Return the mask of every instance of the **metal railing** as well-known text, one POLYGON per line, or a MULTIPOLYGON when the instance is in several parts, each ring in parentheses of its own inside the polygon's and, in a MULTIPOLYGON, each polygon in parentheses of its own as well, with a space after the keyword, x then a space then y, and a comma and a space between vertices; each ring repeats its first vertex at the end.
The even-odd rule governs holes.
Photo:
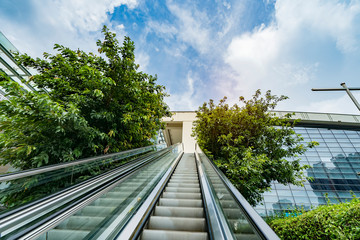
POLYGON ((175 146, 173 146, 145 156, 139 161, 135 161, 105 173, 74 186, 70 188, 24 206, 19 209, 0 215, 0 237, 11 236, 10 238, 19 239, 17 238, 31 239, 50 229, 73 213, 85 206, 96 199, 103 194, 107 192, 126 178, 141 169, 146 165, 153 162, 156 159, 161 159, 164 154, 170 153, 175 146))
POLYGON ((209 227, 209 234, 212 239, 263 239, 276 240, 280 238, 275 233, 226 177, 217 167, 202 151, 197 145, 195 154, 202 188, 205 210, 207 215, 209 227))

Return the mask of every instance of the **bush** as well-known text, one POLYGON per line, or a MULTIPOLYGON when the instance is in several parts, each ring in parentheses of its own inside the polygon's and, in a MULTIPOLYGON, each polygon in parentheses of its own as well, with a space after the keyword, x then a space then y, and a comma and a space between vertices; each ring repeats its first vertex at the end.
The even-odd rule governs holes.
POLYGON ((326 205, 320 206, 313 210, 304 213, 295 217, 290 217, 271 220, 269 223, 270 227, 274 230, 281 239, 324 239, 360 239, 360 199, 355 198, 350 202, 337 204, 335 205, 326 205))

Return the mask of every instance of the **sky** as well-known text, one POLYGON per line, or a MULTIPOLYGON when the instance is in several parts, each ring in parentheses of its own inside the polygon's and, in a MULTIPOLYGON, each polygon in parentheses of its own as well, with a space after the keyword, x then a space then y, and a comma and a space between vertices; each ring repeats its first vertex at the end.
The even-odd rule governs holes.
MULTIPOLYGON (((287 95, 289 99, 279 104, 276 110, 360 114, 345 92, 312 92, 311 88, 341 88, 340 83, 345 82, 348 87, 360 87, 360 0, 205 0, 197 1, 183 0, 179 1, 171 0, 42 0, 0 0, 0 30, 20 51, 34 57, 41 57, 43 52, 53 53, 53 45, 56 43, 76 49, 97 53, 96 40, 103 38, 101 31, 104 24, 117 34, 118 40, 122 42, 124 36, 129 36, 135 43, 136 62, 140 65, 140 70, 158 77, 158 84, 164 85, 169 96, 166 100, 172 111, 195 110, 210 99, 217 101, 227 95, 229 104, 237 103, 240 96, 250 98, 258 88, 265 92, 270 89, 275 95, 287 95)), ((360 91, 353 91, 354 96, 360 101, 360 91)))

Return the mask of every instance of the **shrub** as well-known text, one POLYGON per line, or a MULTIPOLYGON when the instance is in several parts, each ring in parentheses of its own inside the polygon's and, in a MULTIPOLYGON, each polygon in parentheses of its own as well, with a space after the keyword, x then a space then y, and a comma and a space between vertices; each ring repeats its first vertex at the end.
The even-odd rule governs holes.
POLYGON ((313 210, 304 213, 295 217, 290 217, 271 220, 269 224, 281 239, 324 239, 360 239, 360 199, 355 198, 350 202, 331 205, 322 205, 313 210))

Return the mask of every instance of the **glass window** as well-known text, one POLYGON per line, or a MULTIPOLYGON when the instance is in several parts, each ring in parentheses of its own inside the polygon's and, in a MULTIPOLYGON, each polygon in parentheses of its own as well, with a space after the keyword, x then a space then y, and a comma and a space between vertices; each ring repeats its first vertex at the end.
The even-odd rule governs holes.
POLYGON ((343 178, 342 174, 338 173, 331 173, 329 174, 330 178, 343 178))
POLYGON ((348 138, 352 140, 350 141, 357 140, 359 139, 359 135, 351 135, 347 134, 348 138))
POLYGON ((343 152, 342 148, 338 147, 331 147, 329 148, 330 152, 334 155, 332 156, 336 155, 335 156, 339 154, 342 154, 343 152))
POLYGON ((320 160, 319 156, 307 156, 308 161, 311 162, 319 162, 320 160))
POLYGON ((316 192, 312 191, 307 191, 307 193, 310 198, 312 197, 316 198, 314 197, 322 197, 321 193, 316 192))
POLYGON ((350 192, 342 191, 338 191, 338 196, 341 198, 352 198, 352 194, 350 192))
POLYGON ((266 208, 267 210, 271 210, 275 209, 276 210, 280 210, 281 208, 280 204, 278 203, 265 203, 266 208))
POLYGON ((313 133, 309 135, 311 136, 310 137, 313 139, 318 138, 316 139, 322 140, 322 136, 318 133, 313 133))
POLYGON ((311 134, 314 133, 319 133, 319 130, 317 129, 307 128, 307 132, 311 134))
POLYGON ((315 206, 322 205, 327 203, 325 198, 321 197, 317 198, 310 198, 310 201, 313 206, 315 206))
POLYGON ((294 204, 286 203, 281 203, 280 205, 282 209, 294 209, 295 205, 294 207, 294 204))
POLYGON ((353 165, 357 163, 352 163, 351 165, 347 162, 336 162, 336 166, 340 168, 350 168, 352 164, 353 168, 355 166, 353 165))
POLYGON ((290 190, 288 185, 278 184, 276 184, 276 189, 279 190, 288 190, 289 191, 290 190))
POLYGON ((328 142, 326 143, 328 147, 339 147, 340 146, 339 143, 336 142, 335 144, 335 142, 331 143, 332 142, 328 142))
POLYGON ((347 130, 345 132, 346 135, 352 135, 350 136, 354 135, 358 135, 359 134, 355 131, 351 131, 347 130))
POLYGON ((276 196, 277 195, 275 190, 270 191, 264 192, 264 194, 262 195, 267 196, 276 196))
POLYGON ((331 169, 327 169, 327 172, 330 173, 334 173, 338 174, 341 173, 340 169, 338 168, 333 168, 331 169))
POLYGON ((332 156, 333 155, 329 152, 318 152, 319 156, 322 157, 328 157, 330 159, 332 156))
POLYGON ((352 167, 355 169, 356 169, 360 170, 360 163, 352 163, 352 167))
POLYGON ((337 197, 337 196, 336 192, 332 191, 321 191, 321 193, 325 198, 326 194, 329 198, 331 197, 335 198, 333 197, 337 197))
POLYGON ((334 129, 329 130, 333 133, 344 133, 344 130, 334 129))
POLYGON ((354 170, 351 168, 340 168, 340 171, 343 173, 350 173, 354 174, 354 170))
POLYGON ((266 216, 266 212, 265 209, 260 209, 256 208, 257 213, 262 217, 265 217, 266 216))
POLYGON ((342 148, 344 152, 344 153, 348 154, 356 152, 356 149, 354 148, 344 147, 342 148))
POLYGON ((314 189, 313 188, 310 184, 304 184, 304 189, 305 187, 306 191, 310 191, 314 189))
POLYGON ((308 197, 295 197, 295 202, 297 205, 301 205, 308 206, 310 205, 310 201, 308 197))
POLYGON ((344 173, 343 175, 345 179, 358 179, 358 176, 355 174, 348 174, 344 173))
POLYGON ((328 178, 326 174, 320 173, 316 173, 315 176, 315 178, 323 178, 327 179, 328 178))
POLYGON ((349 143, 341 143, 343 142, 339 143, 341 147, 348 147, 353 148, 353 147, 352 143, 348 142, 349 143))
POLYGON ((346 134, 339 134, 335 133, 334 136, 338 139, 344 138, 347 139, 347 138, 346 134))
POLYGON ((277 190, 277 192, 279 196, 279 197, 286 196, 290 196, 291 198, 292 194, 291 196, 291 191, 287 190, 277 190))
POLYGON ((360 162, 360 158, 358 157, 348 157, 349 162, 360 162))
POLYGON ((292 192, 294 196, 295 200, 296 199, 299 197, 307 197, 306 191, 295 191, 293 190, 292 192))
POLYGON ((274 203, 278 201, 279 200, 277 196, 264 196, 264 200, 265 204, 267 202, 273 202, 274 203))

